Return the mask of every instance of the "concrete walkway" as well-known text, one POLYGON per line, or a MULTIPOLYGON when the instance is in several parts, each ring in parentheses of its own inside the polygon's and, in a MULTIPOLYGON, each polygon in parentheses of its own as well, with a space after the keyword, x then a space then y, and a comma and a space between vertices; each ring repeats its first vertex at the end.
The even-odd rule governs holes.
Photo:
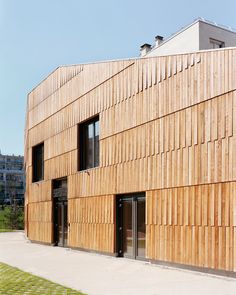
POLYGON ((108 257, 100 255, 66 249, 58 247, 45 246, 31 243, 25 239, 24 234, 19 231, 14 233, 0 233, 0 261, 19 268, 26 271, 64 285, 81 291, 90 295, 123 295, 127 294, 132 295, 176 295, 208 295, 212 294, 217 295, 236 295, 236 279, 227 278, 187 271, 162 267, 144 262, 129 260, 130 259, 108 257))

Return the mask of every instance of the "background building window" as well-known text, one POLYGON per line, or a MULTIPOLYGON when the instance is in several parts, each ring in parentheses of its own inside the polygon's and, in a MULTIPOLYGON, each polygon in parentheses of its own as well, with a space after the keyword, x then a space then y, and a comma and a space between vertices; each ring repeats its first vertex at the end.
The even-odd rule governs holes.
POLYGON ((210 38, 210 43, 211 47, 209 47, 213 49, 220 48, 224 48, 225 47, 225 43, 222 41, 217 40, 210 38))
POLYGON ((32 154, 33 173, 33 178, 32 176, 33 182, 35 182, 40 181, 44 179, 44 143, 43 143, 33 147, 32 154))
POLYGON ((97 117, 90 120, 88 121, 79 125, 79 161, 80 159, 79 166, 79 170, 83 170, 99 166, 99 117, 97 117))

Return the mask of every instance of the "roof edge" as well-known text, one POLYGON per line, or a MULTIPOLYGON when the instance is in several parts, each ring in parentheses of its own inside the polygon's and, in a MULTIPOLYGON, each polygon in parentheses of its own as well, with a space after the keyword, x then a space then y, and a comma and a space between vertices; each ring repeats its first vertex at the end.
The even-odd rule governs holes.
POLYGON ((231 27, 229 27, 217 24, 216 22, 212 22, 203 18, 204 17, 198 17, 198 18, 194 20, 194 21, 187 25, 183 27, 182 28, 165 39, 163 41, 160 45, 156 47, 154 44, 153 48, 146 54, 148 55, 156 49, 159 48, 166 43, 178 35, 182 33, 194 25, 201 22, 218 28, 225 30, 229 32, 234 33, 236 34, 236 29, 234 29, 231 27))

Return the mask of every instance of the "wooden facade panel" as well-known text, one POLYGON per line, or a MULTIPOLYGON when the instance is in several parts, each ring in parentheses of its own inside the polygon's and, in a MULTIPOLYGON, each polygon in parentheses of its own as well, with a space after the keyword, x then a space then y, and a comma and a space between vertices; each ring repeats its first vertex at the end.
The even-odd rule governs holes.
POLYGON ((231 271, 235 271, 233 264, 234 255, 235 255, 231 240, 233 236, 234 228, 232 227, 223 227, 193 226, 175 226, 173 227, 165 225, 147 225, 147 234, 148 240, 152 246, 147 249, 147 255, 150 259, 196 266, 231 271))
MULTIPOLYGON (((107 166, 151 156, 165 152, 168 156, 168 160, 171 168, 174 155, 180 148, 183 155, 183 167, 191 167, 183 172, 185 185, 198 183, 194 175, 194 170, 192 165, 194 165, 194 149, 198 150, 198 155, 201 159, 195 158, 197 161, 201 160, 209 165, 201 165, 202 169, 198 171, 201 175, 201 183, 208 182, 226 181, 229 180, 229 169, 232 170, 232 162, 229 161, 229 145, 232 141, 228 138, 233 135, 232 131, 228 131, 233 128, 226 128, 233 124, 233 115, 228 119, 228 112, 224 109, 220 112, 216 111, 216 117, 210 115, 214 112, 213 103, 205 102, 197 106, 178 112, 166 117, 149 122, 145 124, 114 135, 101 140, 100 159, 100 166, 107 166), (221 133, 215 136, 211 139, 209 134, 212 134, 219 129, 221 133), (227 117, 227 125, 224 124, 227 117), (181 126, 179 119, 181 117, 181 126), (187 126, 193 126, 191 129, 187 126), (199 145, 194 148, 193 145, 199 145), (220 169, 213 169, 217 167, 220 169)), ((221 105, 228 101, 228 96, 221 96, 213 100, 218 103, 221 110, 221 105)), ((106 124, 111 127, 113 125, 107 117, 106 124)), ((104 124, 102 119, 101 125, 104 124)))
POLYGON ((28 229, 27 233, 30 240, 35 241, 41 242, 43 243, 47 243, 51 244, 52 242, 52 228, 53 224, 51 222, 33 221, 29 221, 28 224, 28 229))
MULTIPOLYGON (((70 127, 90 117, 107 109, 108 105, 111 109, 115 108, 117 112, 128 118, 133 118, 133 125, 129 123, 125 128, 130 128, 140 124, 144 123, 153 118, 158 118, 181 109, 197 103, 196 98, 196 94, 200 87, 208 87, 208 84, 200 83, 201 75, 199 71, 204 70, 200 66, 201 62, 183 69, 188 72, 188 80, 183 80, 183 71, 178 72, 167 79, 164 79, 165 76, 161 77, 159 83, 155 85, 149 84, 141 79, 140 83, 145 83, 150 87, 141 87, 137 92, 130 90, 129 94, 127 89, 135 87, 135 76, 138 72, 143 70, 144 65, 150 72, 152 68, 147 66, 149 63, 148 59, 130 61, 128 70, 121 71, 118 75, 113 76, 97 87, 91 88, 89 92, 65 107, 56 112, 49 118, 45 114, 45 120, 41 119, 36 127, 29 131, 29 140, 33 146, 38 143, 34 139, 35 136, 42 141, 52 136, 66 128, 70 127), (126 110, 132 110, 136 109, 137 114, 134 118, 134 111, 130 117, 126 110), (146 99, 152 102, 156 100, 151 109, 149 107, 150 104, 146 103, 146 99), (124 83, 124 79, 129 76, 129 87, 124 83), (175 93, 166 90, 176 88, 175 93), (134 75, 126 74, 130 72, 136 73, 134 75), (194 67, 198 67, 196 71, 192 71, 194 67), (75 117, 72 114, 77 110, 75 117), (173 84, 171 80, 177 80, 173 84), (127 90, 122 89, 126 85, 127 90), (137 102, 140 107, 133 106, 137 104, 137 102), (185 87, 186 83, 188 83, 188 87, 185 87), (104 97, 110 96, 104 100, 104 97), (181 92, 177 91, 180 88, 181 92), (133 92, 133 95, 128 95, 133 92), (188 96, 188 99, 183 98, 188 96), (152 97, 151 92, 155 98, 152 97)), ((106 135, 112 134, 111 128, 101 128, 101 137, 104 137, 103 132, 106 131, 106 135)), ((122 120, 121 124, 115 124, 118 129, 114 132, 121 132, 124 128, 122 126, 126 120, 122 120)), ((226 92, 236 88, 235 82, 231 82, 232 87, 224 90, 226 92)), ((209 92, 206 97, 202 96, 201 101, 206 100, 212 97, 209 92)), ((215 76, 216 81, 214 82, 217 86, 219 81, 222 77, 215 76)), ((73 89, 78 88, 79 82, 76 86, 71 85, 68 89, 73 89)), ((36 114, 43 114, 43 110, 41 111, 35 109, 36 114)), ((205 59, 206 63, 210 63, 209 59, 205 59)), ((218 96, 224 92, 213 94, 218 96)), ((55 105, 55 103, 50 103, 50 105, 55 105)), ((164 62, 160 65, 165 66, 164 62)), ((229 55, 233 55, 231 51, 229 55)), ((46 111, 49 108, 45 107, 46 111)))
POLYGON ((51 222, 52 220, 52 202, 50 201, 44 201, 46 202, 33 203, 29 203, 28 208, 28 215, 29 221, 42 222, 51 222))
POLYGON ((75 126, 71 127, 60 133, 54 136, 47 139, 44 143, 44 159, 47 160, 60 155, 77 149, 77 137, 78 129, 76 124, 75 126))
POLYGON ((68 197, 71 198, 101 195, 112 194, 116 193, 116 168, 111 166, 112 167, 97 168, 91 169, 87 172, 80 172, 76 174, 69 176, 68 179, 69 184, 68 191, 68 197))
MULTIPOLYGON (((180 144, 183 147, 198 143, 202 143, 218 139, 232 136, 233 130, 233 106, 235 98, 235 91, 215 97, 209 101, 205 101, 197 105, 187 106, 187 109, 180 109, 173 113, 171 112, 159 118, 155 117, 159 124, 162 134, 160 141, 165 147, 169 148, 169 142, 176 145, 180 144), (170 126, 173 126, 174 131, 176 127, 176 143, 172 141, 174 134, 167 134, 170 130, 170 126)), ((150 119, 150 113, 142 106, 148 104, 147 100, 144 96, 145 91, 150 92, 147 96, 156 95, 156 93, 152 93, 148 89, 135 97, 132 97, 117 105, 102 112, 101 113, 101 139, 104 139, 110 136, 114 136, 130 129, 142 128, 142 124, 150 126, 155 122, 154 118, 150 119), (137 100, 139 100, 138 107, 137 104, 137 100)))
MULTIPOLYGON (((44 95, 40 94, 36 95, 41 101, 33 109, 29 110, 29 128, 33 127, 39 123, 82 96, 108 79, 133 63, 133 61, 127 61, 120 61, 112 63, 106 63, 93 64, 81 65, 82 70, 78 71, 78 73, 73 76, 71 74, 71 79, 67 78, 67 83, 61 83, 58 88, 53 88, 48 90, 48 93, 53 92, 50 96, 44 98, 44 95)), ((60 71, 59 75, 68 70, 69 66, 64 68, 59 68, 54 74, 56 75, 58 70, 60 71)), ((47 78, 51 81, 51 76, 47 78)), ((39 85, 39 89, 42 87, 39 85)))
MULTIPOLYGON (((215 155, 213 161, 210 154, 207 154, 207 144, 197 145, 193 148, 185 148, 172 151, 130 161, 125 161, 114 166, 109 166, 117 169, 117 183, 116 187, 118 193, 137 191, 150 190, 156 188, 169 188, 177 186, 183 186, 212 183, 233 180, 227 177, 228 171, 233 169, 232 162, 230 162, 226 154, 215 150, 216 148, 219 149, 219 143, 215 141, 214 149, 215 155), (222 167, 222 157, 227 164, 222 167)), ((113 190, 109 193, 112 193, 116 190, 113 190)))
POLYGON ((77 172, 78 163, 77 158, 77 150, 74 150, 74 151, 63 154, 53 158, 45 161, 44 164, 44 180, 48 180, 53 179, 60 178, 73 174, 77 172))
POLYGON ((32 166, 32 148, 31 147, 27 147, 27 153, 26 151, 27 156, 26 154, 27 159, 25 163, 25 165, 28 169, 29 166, 32 166))
POLYGON ((97 251, 108 253, 114 253, 114 235, 115 237, 114 225, 108 224, 76 224, 72 223, 70 226, 70 236, 74 238, 69 241, 69 246, 71 247, 97 251))
POLYGON ((51 187, 53 179, 68 177, 68 220, 70 224, 69 246, 111 253, 115 253, 115 195, 146 191, 146 225, 147 233, 146 258, 223 270, 236 271, 236 90, 236 49, 222 49, 197 53, 75 66, 59 68, 31 92, 28 97, 28 112, 26 118, 25 151, 27 182, 26 186, 27 230, 30 239, 45 242, 52 242, 52 220, 51 187), (99 114, 100 133, 99 138, 99 167, 78 172, 78 155, 80 148, 78 144, 78 124, 83 122, 99 114), (32 183, 32 147, 44 141, 44 181, 32 183))
POLYGON ((32 90, 28 96, 28 110, 30 110, 37 106, 41 102, 51 95, 61 87, 75 76, 79 74, 83 69, 83 65, 77 65, 73 66, 60 68, 58 68, 54 71, 41 83, 34 89, 32 90))
POLYGON ((52 197, 51 196, 52 187, 51 189, 51 181, 44 181, 40 182, 34 183, 29 186, 28 201, 30 203, 38 202, 51 201, 52 197))
POLYGON ((147 158, 143 158, 141 159, 127 162, 120 164, 117 165, 117 193, 126 193, 133 192, 144 191, 148 189, 148 185, 151 181, 148 181, 148 160, 147 158))
POLYGON ((38 241, 48 243, 52 243, 52 202, 48 201, 45 202, 31 203, 28 204, 28 235, 29 239, 36 241, 38 241))
POLYGON ((69 238, 69 246, 73 247, 82 248, 99 251, 106 252, 114 253, 115 249, 114 247, 115 243, 114 241, 115 233, 115 217, 114 213, 115 203, 115 197, 112 195, 105 196, 91 197, 82 198, 70 199, 68 204, 69 208, 69 218, 68 222, 70 223, 69 238))
POLYGON ((78 100, 66 108, 64 108, 59 112, 55 113, 55 114, 44 121, 43 121, 33 128, 29 130, 28 138, 29 146, 30 147, 31 147, 43 141, 45 141, 51 137, 54 136, 68 128, 70 128, 77 124, 79 121, 80 112, 78 111, 80 110, 79 106, 79 102, 78 100))
POLYGON ((169 189, 153 190, 147 192, 147 210, 150 224, 161 225, 185 225, 192 226, 190 225, 207 226, 235 226, 234 220, 235 212, 236 182, 227 182, 225 183, 211 184, 195 186, 181 187, 173 188, 169 189))
POLYGON ((234 271, 233 261, 235 244, 234 238, 235 225, 233 219, 235 215, 235 205, 233 200, 235 197, 236 182, 229 183, 225 183, 160 190, 148 191, 146 195, 147 201, 147 219, 146 223, 147 237, 147 257, 155 260, 170 261, 178 263, 231 271, 234 271))

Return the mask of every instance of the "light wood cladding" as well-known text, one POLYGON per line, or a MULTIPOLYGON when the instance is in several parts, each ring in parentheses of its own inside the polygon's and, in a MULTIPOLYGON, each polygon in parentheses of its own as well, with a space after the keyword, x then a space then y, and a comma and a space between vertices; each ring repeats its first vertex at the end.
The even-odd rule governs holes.
POLYGON ((71 198, 88 196, 105 195, 112 191, 116 193, 116 178, 117 180, 116 172, 116 168, 111 166, 112 167, 97 168, 89 169, 88 173, 82 172, 69 176, 68 181, 69 179, 68 185, 69 183, 68 190, 69 190, 68 194, 68 198, 71 198))
POLYGON ((73 174, 77 172, 77 150, 74 150, 74 151, 59 155, 59 156, 46 160, 45 159, 44 166, 44 179, 47 180, 52 179, 61 178, 65 176, 73 174))
POLYGON ((33 184, 29 186, 28 202, 32 203, 36 202, 51 201, 51 181, 41 181, 43 182, 31 183, 33 184))
POLYGON ((112 253, 116 252, 115 245, 115 195, 136 192, 146 192, 147 212, 147 231, 146 258, 204 267, 220 270, 236 271, 236 49, 225 48, 217 50, 200 51, 196 53, 79 65, 58 68, 33 90, 28 96, 25 137, 26 192, 27 232, 30 239, 39 241, 52 242, 51 180, 67 176, 69 210, 68 219, 70 223, 69 246, 112 253), (100 167, 78 172, 78 124, 99 114, 100 134, 100 167), (44 141, 44 181, 32 184, 32 147, 44 141))
POLYGON ((148 191, 146 196, 147 198, 147 243, 149 246, 147 249, 147 256, 152 259, 157 260, 169 261, 197 266, 233 271, 236 271, 236 265, 234 260, 235 242, 235 229, 236 221, 235 217, 236 195, 236 182, 194 186, 160 190, 148 191))
POLYGON ((81 66, 83 70, 73 74, 72 76, 70 72, 73 68, 66 67, 57 69, 51 77, 50 75, 47 79, 53 82, 53 75, 55 75, 59 77, 64 74, 66 80, 61 83, 57 84, 57 88, 52 87, 50 82, 49 85, 44 85, 48 82, 46 81, 38 86, 33 92, 29 94, 29 101, 31 101, 31 94, 33 97, 33 101, 36 95, 36 101, 40 102, 36 105, 35 103, 33 108, 29 110, 29 128, 33 127, 48 117, 59 111, 78 98, 82 96, 98 85, 105 81, 112 76, 118 73, 133 62, 127 61, 114 62, 109 63, 89 64, 81 66), (47 95, 38 94, 37 91, 42 91, 48 87, 47 95), (68 74, 69 73, 70 80, 67 78, 68 74), (58 74, 58 70, 60 71, 58 74))
POLYGON ((29 236, 31 240, 38 241, 46 243, 51 243, 52 241, 52 202, 48 201, 49 202, 44 202, 32 203, 28 204, 28 236, 29 236))
POLYGON ((113 253, 115 249, 114 247, 115 235, 115 221, 114 217, 115 203, 115 196, 111 195, 109 196, 105 196, 91 197, 71 199, 69 200, 68 217, 69 215, 68 222, 70 223, 69 232, 69 246, 82 248, 99 251, 113 253))
POLYGON ((47 160, 60 155, 77 149, 77 126, 73 126, 73 127, 66 129, 62 132, 52 137, 48 138, 45 142, 44 159, 47 160))
POLYGON ((81 65, 74 65, 76 66, 64 67, 60 67, 55 70, 37 86, 30 92, 29 96, 28 105, 28 109, 29 111, 38 105, 53 94, 54 93, 60 88, 74 77, 78 75, 79 73, 83 71, 83 66, 81 65))

